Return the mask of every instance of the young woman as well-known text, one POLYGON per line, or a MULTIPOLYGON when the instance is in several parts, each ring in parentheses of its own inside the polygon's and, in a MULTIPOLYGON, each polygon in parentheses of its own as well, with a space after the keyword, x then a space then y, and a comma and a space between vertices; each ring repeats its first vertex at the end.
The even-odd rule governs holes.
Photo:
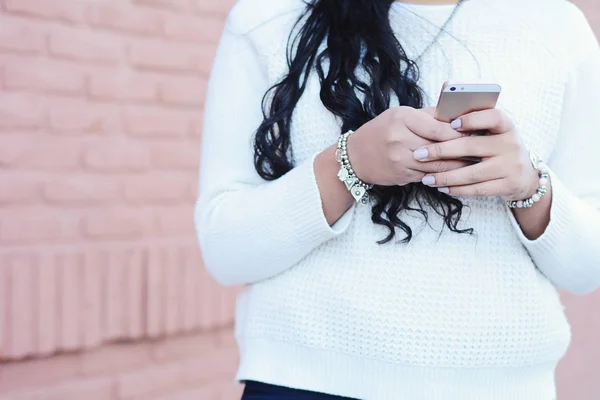
POLYGON ((355 399, 548 400, 556 398, 554 370, 570 343, 570 330, 556 289, 585 294, 600 286, 600 130, 597 113, 600 108, 600 49, 587 20, 573 4, 564 0, 412 0, 408 2, 385 0, 239 0, 228 18, 211 77, 206 107, 200 186, 196 220, 206 267, 220 283, 245 286, 238 300, 236 335, 242 355, 237 379, 246 383, 245 399, 329 399, 338 396, 355 399), (497 109, 469 113, 449 124, 436 121, 432 115, 442 84, 449 79, 497 83, 504 87, 497 109), (482 161, 468 164, 464 157, 476 157, 482 161), (483 129, 488 135, 469 135, 483 129), (536 152, 545 163, 529 156, 536 152))

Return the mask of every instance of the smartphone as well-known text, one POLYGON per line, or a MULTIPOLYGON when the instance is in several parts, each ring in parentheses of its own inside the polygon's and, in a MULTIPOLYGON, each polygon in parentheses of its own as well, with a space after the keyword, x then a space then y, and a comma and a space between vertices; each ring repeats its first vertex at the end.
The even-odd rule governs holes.
POLYGON ((443 85, 435 112, 434 116, 437 120, 448 123, 463 115, 476 111, 480 111, 488 109, 492 109, 496 107, 501 91, 501 86, 497 84, 485 83, 468 83, 452 82, 448 81, 443 85))

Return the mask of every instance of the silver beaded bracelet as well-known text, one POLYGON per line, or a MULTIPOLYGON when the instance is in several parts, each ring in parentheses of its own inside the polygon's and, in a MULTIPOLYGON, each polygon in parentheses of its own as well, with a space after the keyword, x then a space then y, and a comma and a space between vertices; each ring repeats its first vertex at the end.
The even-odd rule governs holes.
POLYGON ((514 201, 506 201, 507 206, 512 209, 531 208, 534 204, 538 202, 546 195, 547 191, 547 186, 549 182, 549 172, 547 167, 539 157, 535 153, 530 153, 531 161, 534 169, 538 171, 539 179, 539 186, 536 192, 533 196, 529 198, 524 200, 514 201))
POLYGON ((347 140, 355 131, 349 131, 340 136, 338 143, 336 153, 336 160, 340 165, 340 169, 338 173, 338 177, 346 186, 346 187, 350 192, 357 203, 361 202, 365 205, 368 201, 368 191, 372 189, 374 185, 369 185, 358 178, 351 166, 347 152, 347 140))

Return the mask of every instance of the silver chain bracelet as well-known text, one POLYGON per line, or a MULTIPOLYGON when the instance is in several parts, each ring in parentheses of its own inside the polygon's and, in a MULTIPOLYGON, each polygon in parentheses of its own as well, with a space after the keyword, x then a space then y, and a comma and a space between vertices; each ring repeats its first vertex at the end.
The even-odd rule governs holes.
POLYGON ((347 151, 347 140, 355 131, 349 131, 340 136, 338 143, 336 153, 336 160, 340 165, 340 169, 338 173, 338 177, 346 186, 346 187, 350 192, 357 203, 361 202, 365 205, 368 201, 368 191, 372 189, 374 185, 369 185, 357 177, 350 163, 347 151))
POLYGON ((524 200, 514 201, 506 201, 507 206, 512 209, 531 208, 545 196, 547 192, 547 187, 550 178, 548 168, 538 156, 534 153, 530 153, 530 158, 534 169, 538 171, 539 179, 539 186, 535 194, 529 198, 524 200))

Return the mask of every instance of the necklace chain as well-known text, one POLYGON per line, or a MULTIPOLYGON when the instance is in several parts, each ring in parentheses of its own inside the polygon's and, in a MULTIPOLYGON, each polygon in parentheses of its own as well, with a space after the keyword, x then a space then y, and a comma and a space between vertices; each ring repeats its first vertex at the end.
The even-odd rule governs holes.
POLYGON ((416 59, 418 61, 436 44, 441 36, 446 30, 446 29, 457 13, 463 4, 465 0, 459 0, 449 17, 441 27, 435 37, 416 59))

